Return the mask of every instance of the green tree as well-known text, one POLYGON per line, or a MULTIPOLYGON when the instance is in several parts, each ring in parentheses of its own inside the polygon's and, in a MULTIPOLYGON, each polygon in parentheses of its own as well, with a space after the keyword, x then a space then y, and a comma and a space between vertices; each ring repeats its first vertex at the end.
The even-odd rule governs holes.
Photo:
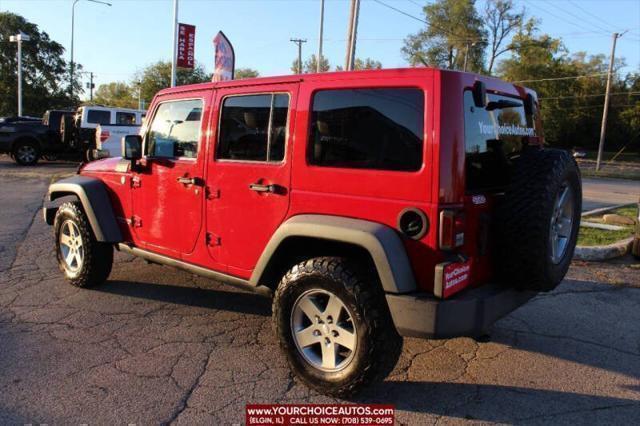
POLYGON ((138 108, 137 95, 137 89, 128 85, 124 82, 112 82, 107 84, 101 84, 96 91, 94 97, 94 102, 100 105, 128 108, 138 108))
MULTIPOLYGON (((302 73, 317 73, 317 58, 315 54, 312 54, 307 60, 303 62, 302 73)), ((321 72, 325 72, 330 70, 330 64, 327 58, 323 55, 321 63, 321 72)), ((295 59, 292 64, 291 69, 295 75, 298 71, 298 59, 295 59)))
POLYGON ((259 77, 259 72, 256 70, 249 68, 240 68, 235 70, 234 75, 234 79, 241 79, 254 78, 259 77))
MULTIPOLYGON (((354 70, 382 69, 382 62, 378 61, 368 57, 364 59, 356 58, 354 62, 354 70)), ((344 69, 341 65, 336 66, 336 71, 344 71, 344 69)))
POLYGON ((424 65, 452 69, 463 69, 466 56, 468 65, 467 69, 478 71, 484 70, 484 51, 486 40, 486 32, 475 6, 475 0, 439 0, 427 5, 423 8, 426 23, 426 28, 408 37, 402 51, 407 60, 413 65, 424 65))
MULTIPOLYGON (((148 105, 157 92, 165 88, 170 87, 171 79, 171 63, 168 61, 159 61, 137 72, 133 80, 139 82, 142 100, 148 105)), ((177 85, 182 85, 206 82, 211 81, 211 75, 206 73, 205 69, 197 62, 193 70, 178 68, 176 80, 177 85)))
MULTIPOLYGON (((67 63, 62 58, 64 51, 62 45, 50 39, 47 33, 39 30, 38 26, 29 22, 21 16, 8 12, 0 12, 0 116, 17 114, 17 45, 9 40, 11 35, 17 34, 21 31, 30 37, 30 41, 22 43, 23 101, 23 114, 38 116, 43 114, 45 110, 55 108, 66 108, 74 106, 79 102, 78 97, 70 98, 67 91, 69 80, 67 63)), ((82 91, 78 80, 74 81, 75 94, 82 91)))

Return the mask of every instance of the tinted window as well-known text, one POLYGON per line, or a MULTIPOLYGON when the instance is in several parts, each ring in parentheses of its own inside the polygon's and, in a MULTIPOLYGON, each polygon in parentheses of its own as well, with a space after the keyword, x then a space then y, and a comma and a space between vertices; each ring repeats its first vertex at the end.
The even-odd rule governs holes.
POLYGON ((465 142, 466 160, 467 190, 472 191, 482 189, 503 187, 507 182, 512 158, 520 153, 527 137, 537 135, 531 122, 531 118, 527 118, 522 100, 515 98, 492 94, 488 94, 488 105, 484 108, 479 108, 474 105, 472 91, 464 91, 465 142))
POLYGON ((160 104, 151 124, 147 139, 146 151, 148 156, 168 158, 178 157, 195 158, 197 154, 201 123, 201 113, 203 104, 201 100, 187 100, 167 102, 160 104))
POLYGON ((289 96, 285 94, 266 94, 228 97, 224 100, 222 110, 220 125, 220 133, 217 158, 222 159, 227 159, 251 161, 282 161, 284 157, 286 139, 289 96))
POLYGON ((136 124, 136 118, 135 113, 121 112, 116 112, 116 124, 125 125, 132 125, 136 124))
POLYGON ((415 171, 421 168, 422 162, 424 107, 424 99, 422 90, 404 88, 402 89, 360 89, 320 91, 314 95, 311 123, 309 162, 316 165, 338 167, 409 171, 415 171))
POLYGON ((107 125, 111 123, 111 115, 110 111, 94 110, 89 110, 87 114, 87 123, 103 124, 107 124, 107 125))

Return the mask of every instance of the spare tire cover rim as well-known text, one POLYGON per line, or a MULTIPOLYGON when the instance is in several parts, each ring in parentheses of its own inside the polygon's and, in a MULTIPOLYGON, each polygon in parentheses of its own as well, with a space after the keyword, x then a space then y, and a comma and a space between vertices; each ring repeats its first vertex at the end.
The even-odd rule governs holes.
POLYGON ((573 232, 574 210, 574 194, 569 182, 565 181, 555 197, 553 213, 551 218, 550 233, 550 252, 551 259, 554 264, 560 263, 563 259, 569 247, 573 232))

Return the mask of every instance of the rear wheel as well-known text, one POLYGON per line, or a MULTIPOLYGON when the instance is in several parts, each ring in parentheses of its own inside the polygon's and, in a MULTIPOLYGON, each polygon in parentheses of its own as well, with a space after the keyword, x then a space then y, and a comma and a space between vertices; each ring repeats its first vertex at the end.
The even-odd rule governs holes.
POLYGON ((378 282, 353 264, 342 258, 320 257, 305 261, 295 266, 285 275, 277 289, 273 303, 273 317, 275 329, 291 368, 306 385, 324 394, 342 397, 352 394, 365 385, 388 374, 396 363, 401 350, 401 340, 394 328, 378 282))
POLYGON ((528 148, 514 163, 511 181, 502 201, 497 210, 498 246, 497 267, 504 282, 522 289, 541 291, 549 291, 556 287, 566 274, 573 256, 578 234, 582 201, 579 169, 570 154, 562 150, 528 148))
POLYGON ((111 270, 113 261, 113 247, 109 244, 96 241, 87 218, 79 202, 68 202, 61 205, 58 210, 54 221, 55 241, 55 248, 59 266, 65 277, 72 285, 79 287, 88 287, 102 284, 107 278, 111 270))
POLYGON ((37 142, 32 140, 26 140, 22 141, 17 141, 13 149, 13 157, 17 164, 24 165, 22 166, 34 165, 37 163, 40 156, 40 150, 37 142))

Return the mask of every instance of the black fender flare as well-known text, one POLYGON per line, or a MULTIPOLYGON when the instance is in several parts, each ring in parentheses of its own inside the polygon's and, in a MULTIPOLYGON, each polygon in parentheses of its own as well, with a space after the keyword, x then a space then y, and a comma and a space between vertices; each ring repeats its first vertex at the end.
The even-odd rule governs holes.
POLYGON ((287 238, 296 237, 306 237, 345 243, 361 247, 369 253, 376 267, 383 289, 387 293, 407 293, 417 290, 414 274, 404 246, 398 233, 392 228, 386 225, 365 220, 325 215, 299 215, 289 219, 282 224, 271 238, 258 261, 250 279, 250 283, 255 286, 260 284, 262 277, 278 248, 287 238))
POLYGON ((49 186, 48 195, 48 200, 53 201, 62 197, 71 195, 77 197, 81 203, 89 221, 96 239, 101 242, 117 243, 123 241, 122 235, 116 219, 108 193, 105 185, 100 179, 78 175, 57 181, 49 186))

